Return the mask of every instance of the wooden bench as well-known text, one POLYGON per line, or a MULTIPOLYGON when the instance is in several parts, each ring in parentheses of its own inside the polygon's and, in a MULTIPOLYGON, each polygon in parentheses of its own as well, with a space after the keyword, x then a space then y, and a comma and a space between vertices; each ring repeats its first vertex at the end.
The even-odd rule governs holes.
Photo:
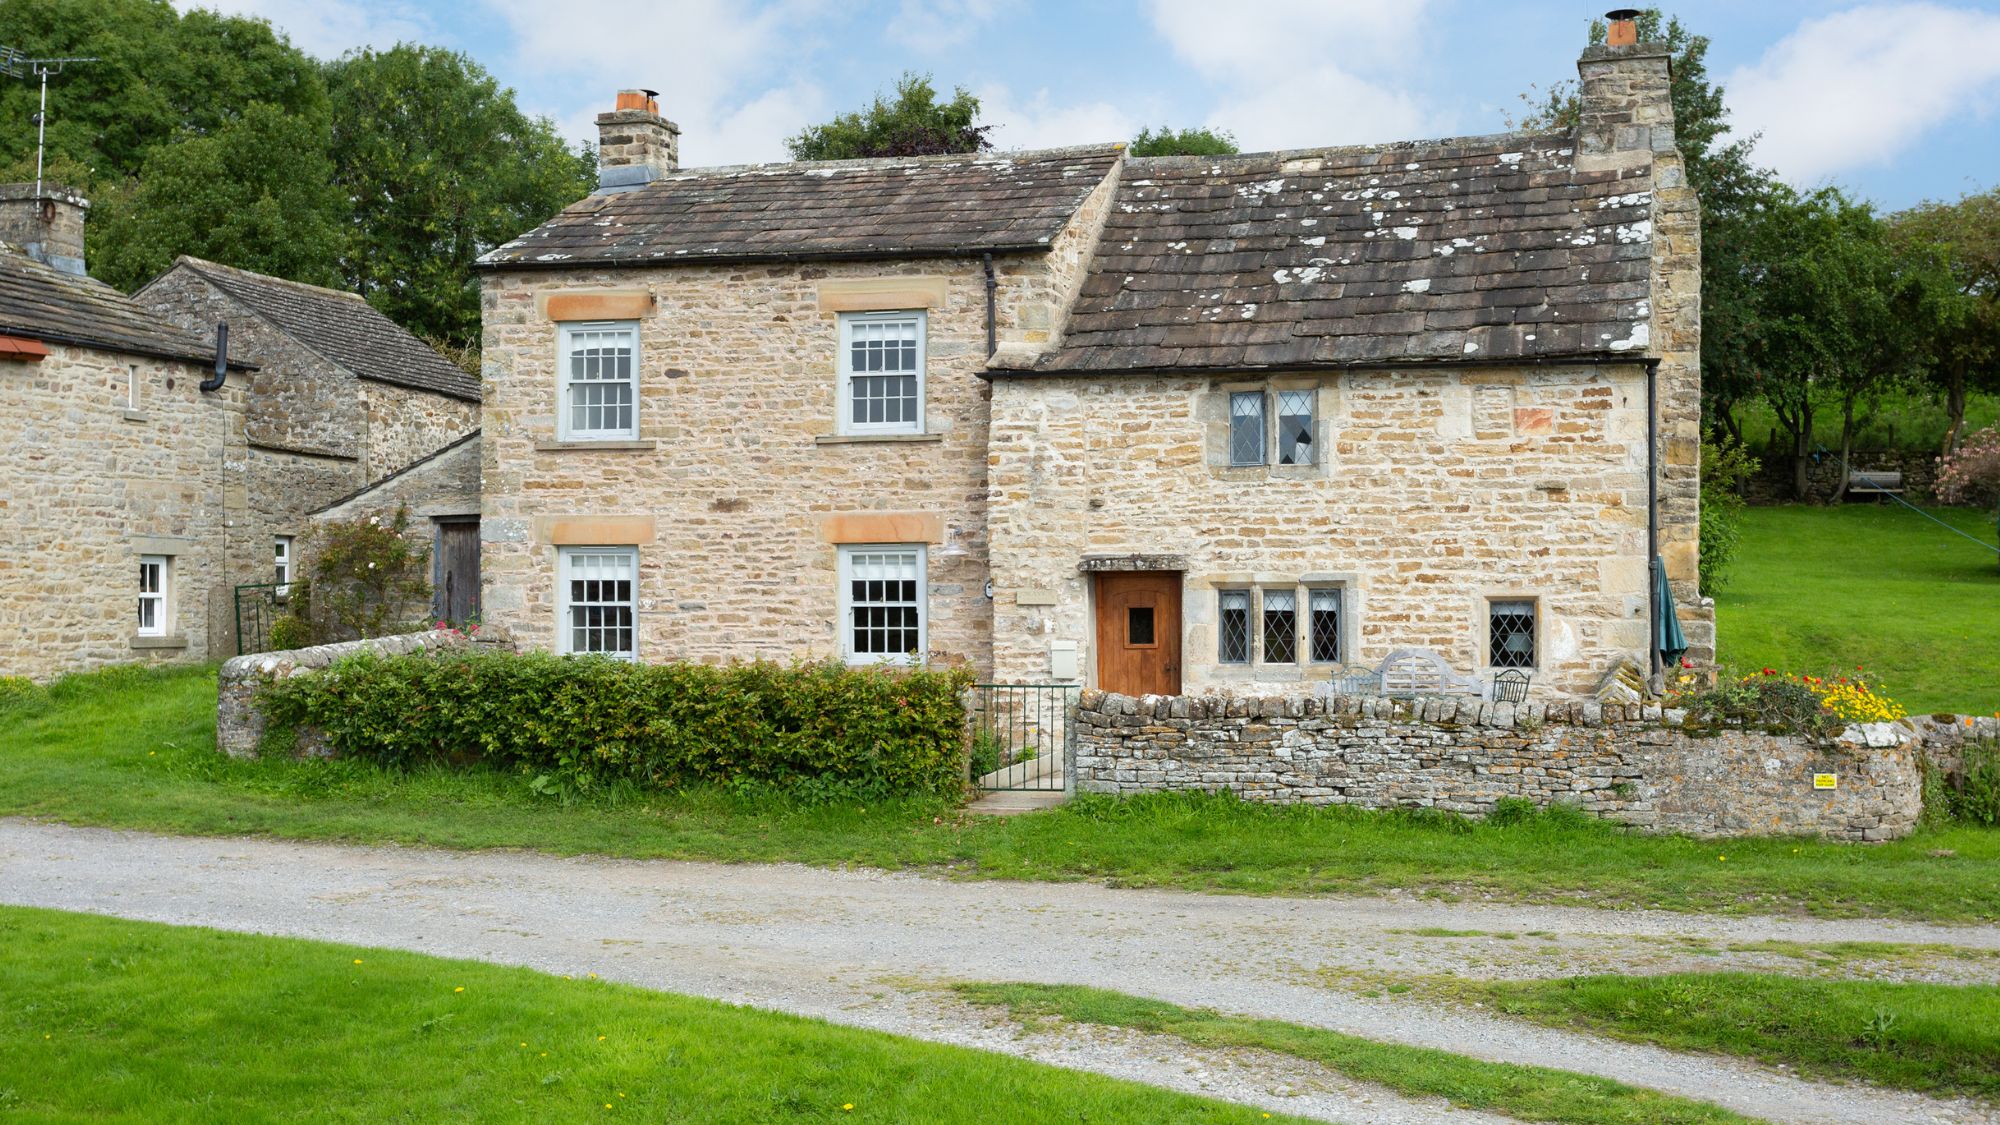
POLYGON ((1900 471, 1874 471, 1849 469, 1844 486, 1844 495, 1874 496, 1878 497, 1904 494, 1903 475, 1900 471))
POLYGON ((1459 694, 1484 695, 1483 687, 1477 681, 1454 672, 1438 654, 1424 649, 1397 649, 1388 654, 1378 670, 1380 694, 1392 697, 1410 697, 1424 695, 1459 694))

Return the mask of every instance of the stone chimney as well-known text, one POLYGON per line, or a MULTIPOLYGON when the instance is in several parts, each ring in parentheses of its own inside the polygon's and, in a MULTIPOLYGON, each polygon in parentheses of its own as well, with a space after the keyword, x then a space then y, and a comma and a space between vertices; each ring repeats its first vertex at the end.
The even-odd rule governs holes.
POLYGON ((599 133, 598 162, 600 176, 599 193, 632 190, 678 169, 679 127, 659 114, 655 90, 632 89, 619 91, 615 110, 596 116, 599 133))
POLYGON ((1674 124, 1670 96, 1670 58, 1664 42, 1639 43, 1636 22, 1639 12, 1633 9, 1618 9, 1607 13, 1608 29, 1606 44, 1588 47, 1579 60, 1580 98, 1577 169, 1587 171, 1636 166, 1650 161, 1654 155, 1675 152, 1674 124))
POLYGON ((45 182, 38 191, 33 183, 0 184, 0 241, 20 247, 29 257, 60 271, 77 275, 85 274, 84 222, 89 202, 72 190, 45 182))

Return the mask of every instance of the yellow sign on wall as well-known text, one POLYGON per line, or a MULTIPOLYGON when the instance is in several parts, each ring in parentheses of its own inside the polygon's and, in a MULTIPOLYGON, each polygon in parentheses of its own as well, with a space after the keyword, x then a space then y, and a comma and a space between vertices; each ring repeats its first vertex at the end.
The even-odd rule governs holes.
POLYGON ((1817 790, 1834 790, 1838 788, 1837 775, 1832 773, 1815 773, 1812 778, 1813 788, 1817 790))

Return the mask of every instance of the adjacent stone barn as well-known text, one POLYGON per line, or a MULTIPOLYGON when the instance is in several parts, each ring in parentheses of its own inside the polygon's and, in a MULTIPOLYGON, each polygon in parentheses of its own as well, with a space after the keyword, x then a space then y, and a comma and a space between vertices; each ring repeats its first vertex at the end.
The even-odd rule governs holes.
POLYGON ((602 118, 604 181, 597 193, 485 258, 485 617, 523 645, 651 659, 963 659, 1002 681, 1066 680, 1136 696, 1338 680, 1409 647, 1434 653, 1469 687, 1514 669, 1540 694, 1587 693, 1613 668, 1651 663, 1656 558, 1698 656, 1712 647, 1711 616, 1698 588, 1699 225, 1674 142, 1665 48, 1628 41, 1583 55, 1580 124, 1565 132, 1202 158, 1129 158, 1118 148, 679 171, 676 128, 635 92, 602 118))

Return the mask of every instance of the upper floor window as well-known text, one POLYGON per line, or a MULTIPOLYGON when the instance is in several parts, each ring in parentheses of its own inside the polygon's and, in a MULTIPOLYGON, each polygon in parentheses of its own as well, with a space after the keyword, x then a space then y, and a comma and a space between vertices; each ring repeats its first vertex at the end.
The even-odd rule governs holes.
POLYGON ((839 423, 842 434, 922 433, 924 428, 924 392, 926 313, 916 312, 842 314, 840 318, 839 423))
POLYGON ((1533 668, 1536 663, 1536 606, 1532 600, 1496 600, 1489 603, 1489 665, 1498 668, 1533 668))
POLYGON ((559 643, 562 652, 570 654, 600 653, 628 660, 636 658, 636 607, 637 549, 632 547, 565 547, 559 549, 559 643))
POLYGON ((137 619, 137 634, 141 636, 164 636, 169 634, 171 563, 169 556, 153 555, 142 555, 139 560, 137 619))
POLYGON ((1315 463, 1313 443, 1315 392, 1309 388, 1277 391, 1278 415, 1278 434, 1277 463, 1281 465, 1311 465, 1315 463))
POLYGON ((591 440, 637 439, 638 322, 565 322, 560 328, 559 438, 591 440))
POLYGON ((839 549, 840 608, 844 625, 844 653, 848 664, 859 664, 921 659, 927 648, 927 616, 926 549, 920 545, 844 546, 839 549))
POLYGON ((1315 405, 1318 392, 1312 388, 1237 390, 1229 393, 1228 462, 1231 467, 1279 466, 1309 466, 1317 463, 1315 444, 1315 405))
POLYGON ((1231 464, 1237 466, 1265 465, 1265 397, 1262 391, 1232 392, 1230 398, 1229 452, 1231 464))
POLYGON ((274 581, 278 584, 277 595, 283 597, 289 593, 288 586, 293 577, 294 554, 294 538, 290 536, 276 536, 274 540, 274 581))

